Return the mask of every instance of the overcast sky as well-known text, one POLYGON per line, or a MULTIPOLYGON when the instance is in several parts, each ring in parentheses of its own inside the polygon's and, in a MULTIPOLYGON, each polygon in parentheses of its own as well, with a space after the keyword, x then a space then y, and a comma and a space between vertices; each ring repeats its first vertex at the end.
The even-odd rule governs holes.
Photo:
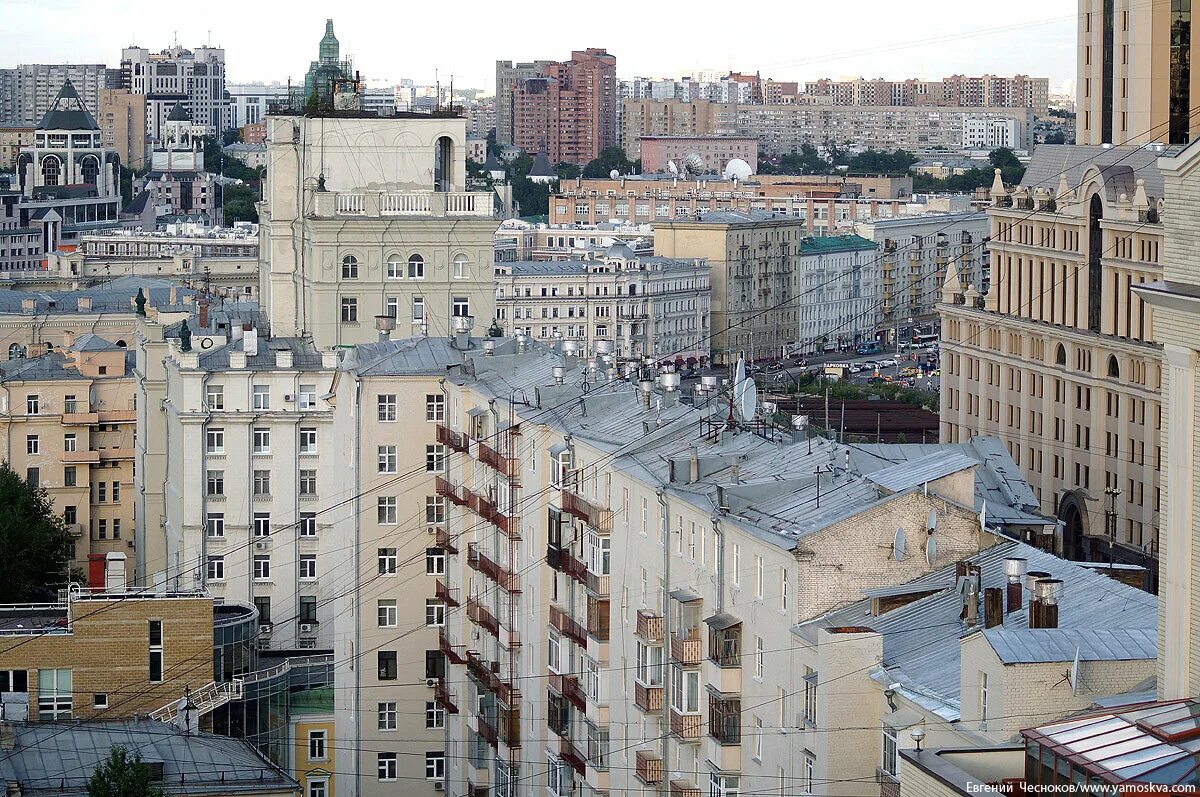
POLYGON ((392 81, 407 77, 422 83, 454 74, 456 85, 493 89, 495 60, 566 59, 571 49, 603 46, 617 57, 619 76, 679 76, 701 70, 740 70, 788 80, 849 76, 934 78, 956 73, 1049 76, 1053 92, 1075 77, 1076 0, 1020 0, 980 5, 954 0, 866 0, 827 3, 816 0, 749 2, 614 0, 600 4, 509 3, 475 0, 453 3, 361 0, 345 5, 310 0, 194 3, 158 5, 120 0, 0 0, 5 45, 0 66, 39 62, 105 63, 117 67, 122 47, 134 43, 156 51, 178 40, 184 47, 209 43, 225 47, 232 82, 300 79, 315 56, 326 18, 332 14, 343 55, 351 55, 366 78, 392 81))

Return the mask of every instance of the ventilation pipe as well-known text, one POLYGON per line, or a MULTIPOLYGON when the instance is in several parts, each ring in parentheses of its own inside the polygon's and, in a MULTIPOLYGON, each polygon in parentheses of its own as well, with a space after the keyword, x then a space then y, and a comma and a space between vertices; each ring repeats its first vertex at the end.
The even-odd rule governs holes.
POLYGON ((1027 564, 1026 558, 1005 558, 1004 565, 1007 578, 1006 591, 1006 602, 1005 613, 1011 613, 1020 609, 1023 604, 1023 589, 1022 584, 1027 564))
POLYGON ((495 350, 495 339, 488 339, 483 342, 484 355, 488 357, 494 356, 495 350))
POLYGON ((393 316, 387 315, 377 315, 375 318, 375 326, 379 334, 379 342, 384 342, 390 339, 390 335, 394 331, 396 324, 396 320, 393 316))
POLYGON ((455 348, 462 351, 469 349, 470 345, 470 341, 471 323, 469 318, 464 316, 456 316, 454 319, 454 332, 453 343, 455 348))
POLYGON ((520 333, 516 336, 517 342, 518 353, 525 353, 527 348, 528 338, 524 333, 520 333))
POLYGON ((1030 628, 1046 628, 1051 629, 1058 628, 1059 620, 1059 603, 1064 590, 1064 583, 1061 579, 1041 578, 1035 584, 1035 600, 1038 606, 1036 614, 1032 609, 1031 603, 1030 622, 1030 628))
POLYGON ((984 628, 991 628, 1001 625, 1003 621, 1004 591, 998 587, 992 587, 984 589, 984 628))
POLYGON ((560 365, 555 365, 552 370, 554 382, 557 385, 563 385, 565 381, 565 371, 564 367, 560 365))
POLYGON ((654 385, 654 381, 649 379, 641 379, 639 382, 639 386, 641 398, 641 402, 644 407, 649 408, 650 406, 654 385))

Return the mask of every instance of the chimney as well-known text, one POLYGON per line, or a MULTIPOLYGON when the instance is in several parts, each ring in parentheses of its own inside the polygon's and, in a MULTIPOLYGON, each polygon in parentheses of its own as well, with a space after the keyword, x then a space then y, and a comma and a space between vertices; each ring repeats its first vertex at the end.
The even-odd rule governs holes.
POLYGON ((231 327, 230 337, 231 341, 237 341, 241 339, 243 334, 243 327, 241 323, 233 323, 231 327))
POLYGON ((246 353, 243 351, 238 351, 234 350, 229 352, 229 369, 246 369, 246 353))
POLYGON ((997 587, 991 587, 984 590, 984 622, 985 628, 991 628, 1002 624, 1003 620, 1003 590, 997 587))
POLYGON ((258 339, 256 330, 251 324, 243 324, 243 350, 247 356, 253 356, 258 354, 258 339))
POLYGON ((82 297, 78 297, 77 302, 77 309, 81 312, 87 312, 92 310, 92 297, 88 296, 84 296, 82 297))
POLYGON ((176 286, 172 285, 169 290, 169 305, 173 307, 176 305, 177 297, 177 290, 176 286))
POLYGON ((1025 575, 1025 589, 1031 593, 1035 593, 1035 585, 1038 580, 1051 577, 1050 572, 1040 571, 1028 571, 1025 575))
POLYGON ((484 355, 489 357, 494 356, 495 350, 495 339, 486 339, 483 344, 484 351, 484 355))
POLYGON ((638 382, 641 396, 641 402, 645 408, 649 408, 654 386, 654 381, 647 379, 643 379, 638 382))
POLYGON ((387 315, 377 315, 375 318, 375 325, 379 335, 379 341, 382 342, 389 340, 390 336, 396 325, 396 320, 393 316, 387 315))
POLYGON ((1005 612, 1009 613, 1019 610, 1023 603, 1023 587, 1022 582, 1024 577, 1027 561, 1023 558, 1006 558, 1004 562, 1007 579, 1006 590, 1006 603, 1005 612))
POLYGON ((552 370, 554 382, 555 385, 563 385, 565 381, 565 371, 564 367, 560 365, 555 365, 552 370))
POLYGON ((63 348, 69 348, 74 345, 76 336, 73 331, 65 331, 62 333, 63 337, 63 348))
POLYGON ((126 591, 126 554, 119 552, 109 552, 105 559, 105 581, 104 586, 105 592, 111 592, 120 593, 126 591))
POLYGON ((455 348, 461 351, 470 349, 471 318, 464 316, 455 316, 453 319, 454 328, 452 341, 455 348))
POLYGON ((527 348, 527 336, 523 333, 519 333, 516 337, 517 339, 518 353, 524 353, 527 348))
POLYGON ((1059 601, 1063 593, 1064 583, 1061 579, 1041 578, 1035 583, 1035 592, 1039 606, 1037 626, 1032 625, 1033 614, 1031 614, 1031 627, 1044 628, 1058 628, 1059 622, 1059 601))
POLYGON ((207 330, 209 323, 209 305, 206 299, 201 299, 198 304, 198 328, 201 330, 207 330))
POLYGON ((88 577, 87 584, 89 588, 94 591, 100 591, 104 589, 105 585, 105 576, 106 572, 105 555, 97 553, 90 553, 88 556, 88 577))
POLYGON ((689 478, 688 483, 694 483, 698 481, 699 477, 699 472, 698 451, 697 446, 693 445, 689 447, 689 478))
POLYGON ((292 368, 294 365, 294 357, 293 352, 289 349, 283 349, 275 351, 275 364, 277 368, 292 368))

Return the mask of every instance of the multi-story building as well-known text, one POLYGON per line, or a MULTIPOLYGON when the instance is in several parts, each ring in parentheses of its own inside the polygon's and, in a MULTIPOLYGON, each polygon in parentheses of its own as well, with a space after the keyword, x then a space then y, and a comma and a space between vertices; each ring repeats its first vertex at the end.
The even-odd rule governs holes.
POLYGON ((498 323, 510 336, 519 333, 541 341, 572 340, 593 352, 596 341, 608 341, 610 353, 624 358, 667 357, 673 361, 705 364, 710 360, 709 321, 710 304, 709 267, 704 261, 638 256, 624 243, 613 243, 606 251, 587 258, 544 262, 517 262, 496 264, 496 296, 498 323))
POLYGON ((1028 137, 1024 133, 1021 120, 980 117, 967 117, 963 122, 962 148, 969 149, 1021 148, 1021 144, 1028 141, 1028 137))
MULTIPOLYGON (((45 488, 57 511, 61 512, 74 541, 74 565, 84 567, 90 554, 119 553, 124 560, 134 541, 133 442, 136 417, 134 407, 133 352, 99 336, 65 331, 58 349, 10 359, 0 364, 0 384, 4 389, 1 419, 5 443, 4 459, 30 483, 45 488)), ((128 557, 131 578, 133 561, 128 557)))
POLYGON ((500 144, 515 144, 514 90, 524 79, 542 76, 552 61, 544 60, 517 63, 497 60, 496 65, 496 92, 495 115, 496 141, 500 144))
POLYGON ((642 173, 659 173, 669 171, 669 164, 673 162, 680 172, 690 171, 694 174, 720 173, 732 159, 744 160, 752 169, 756 169, 758 161, 757 139, 728 136, 644 136, 640 139, 638 148, 642 164, 642 173), (701 162, 694 164, 687 161, 693 154, 699 156, 701 162))
POLYGON ((20 208, 21 195, 19 191, 0 189, 0 271, 10 274, 18 272, 30 272, 38 268, 43 264, 42 229, 29 226, 22 222, 20 208))
POLYGON ((974 76, 954 75, 939 80, 927 81, 912 78, 899 81, 856 79, 838 81, 823 79, 807 83, 798 97, 828 97, 834 105, 917 106, 1028 107, 1038 119, 1048 115, 1049 78, 1033 78, 1023 75, 1011 77, 992 75, 974 76))
POLYGON ((615 57, 599 47, 572 52, 571 59, 564 62, 552 62, 543 67, 539 75, 521 80, 512 87, 512 104, 513 144, 528 152, 545 151, 552 164, 564 162, 583 164, 596 158, 604 148, 617 145, 616 126, 617 81, 615 57))
POLYGON ((289 90, 286 85, 257 83, 248 83, 244 84, 227 84, 227 90, 230 96, 231 105, 232 125, 239 128, 263 123, 271 105, 286 105, 289 101, 289 90))
POLYGON ((240 143, 249 146, 261 146, 265 147, 266 139, 266 127, 265 122, 259 122, 243 124, 239 129, 241 139, 240 143))
POLYGON ((582 223, 566 226, 558 226, 527 222, 519 219, 509 219, 501 224, 494 235, 495 263, 526 261, 540 262, 577 259, 593 253, 602 253, 616 243, 625 243, 636 255, 651 255, 653 251, 653 227, 649 224, 636 225, 603 223, 591 225, 582 223))
POLYGON ((1187 67, 1191 60, 1191 44, 1200 36, 1199 21, 1187 4, 1147 5, 1128 0, 1079 0, 1076 101, 1077 142, 1083 145, 1152 143, 1187 144, 1200 126, 1191 97, 1200 95, 1200 90, 1194 91, 1200 76, 1187 67))
POLYGON ((1069 558, 1108 559, 1152 567, 1160 530, 1161 400, 1162 379, 1161 350, 1154 342, 1154 312, 1131 288, 1161 276, 1163 178, 1154 163, 1161 153, 1157 148, 1043 146, 1036 152, 1020 186, 1010 192, 998 180, 992 191, 989 286, 983 297, 975 280, 965 282, 949 268, 940 306, 942 366, 941 418, 942 440, 953 442, 980 433, 1001 438, 1038 494, 1043 511, 1064 521, 1063 549, 1069 558))
POLYGON ((110 69, 102 64, 23 64, 11 69, 0 69, 0 125, 31 127, 37 123, 51 106, 65 83, 71 82, 81 97, 84 105, 92 114, 97 112, 102 91, 106 88, 119 87, 119 71, 110 69))
POLYGON ((488 328, 494 317, 492 237, 496 227, 493 192, 467 192, 465 169, 465 121, 455 113, 401 114, 386 118, 341 114, 328 118, 294 115, 269 115, 267 193, 259 207, 261 240, 260 295, 275 335, 310 337, 319 349, 374 340, 376 333, 372 318, 381 314, 397 318, 405 337, 425 330, 434 335, 447 335, 461 319, 475 319, 480 330, 488 328), (380 142, 367 158, 362 141, 380 142), (298 150, 294 143, 296 134, 303 143, 298 150))
POLYGON ((148 166, 146 140, 146 99, 144 95, 133 94, 123 89, 105 89, 101 93, 97 114, 97 120, 100 127, 102 144, 118 153, 123 164, 136 171, 144 171, 148 166))
POLYGON ((223 204, 221 187, 216 174, 205 171, 205 162, 201 141, 193 136, 194 125, 182 102, 176 104, 160 128, 160 136, 152 152, 149 173, 134 182, 135 191, 148 193, 146 200, 154 209, 156 224, 182 220, 191 221, 213 227, 220 227, 223 222, 223 204))
POLYGON ((35 129, 32 125, 28 127, 6 127, 0 128, 0 165, 7 169, 15 167, 20 150, 34 143, 35 129))
POLYGON ((146 131, 151 140, 157 142, 163 139, 163 126, 177 105, 182 102, 189 118, 207 134, 220 138, 233 123, 230 97, 226 89, 225 51, 221 48, 203 47, 190 50, 174 45, 157 53, 135 46, 123 48, 121 61, 122 87, 131 93, 146 96, 146 131))

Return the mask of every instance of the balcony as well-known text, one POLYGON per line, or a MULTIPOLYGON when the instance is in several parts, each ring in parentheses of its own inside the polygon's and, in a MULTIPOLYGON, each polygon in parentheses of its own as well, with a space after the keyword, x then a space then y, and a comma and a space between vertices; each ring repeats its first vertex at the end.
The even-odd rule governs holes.
POLYGON ((67 530, 71 537, 75 539, 80 539, 84 536, 85 530, 85 525, 78 523, 72 523, 66 525, 67 530))
POLYGON ((577 621, 555 604, 550 606, 550 625, 560 633, 576 642, 579 646, 586 647, 587 643, 587 630, 577 621))
POLYGON ((610 637, 610 602, 606 599, 597 599, 589 596, 587 602, 587 629, 588 635, 600 641, 608 641, 610 637))
POLYGON ((493 194, 488 192, 454 192, 420 191, 391 192, 379 191, 359 191, 355 192, 319 193, 314 195, 315 202, 314 215, 318 218, 347 217, 372 218, 407 217, 466 217, 493 218, 493 194))
POLYGON ((682 742, 697 742, 701 739, 702 719, 701 714, 680 714, 673 707, 670 711, 670 732, 682 742))
POLYGON ((100 462, 100 452, 95 450, 81 451, 63 452, 61 459, 62 463, 67 464, 96 464, 100 462))
POLYGON ((489 498, 466 489, 462 488, 469 508, 486 521, 493 524, 511 539, 520 540, 519 529, 516 518, 502 513, 495 502, 489 498))
POLYGON ((436 443, 447 446, 451 450, 466 454, 469 450, 469 440, 465 434, 454 431, 444 424, 439 423, 436 427, 436 443))
POLYGON ((520 704, 508 708, 500 708, 499 713, 499 736, 501 741, 510 748, 521 748, 520 719, 520 704))
POLYGON ((579 583, 586 585, 587 581, 587 568, 583 561, 575 557, 570 549, 561 547, 552 542, 548 543, 546 559, 551 568, 566 575, 579 583))
POLYGON ((560 737, 559 744, 559 756, 562 760, 570 765, 580 777, 586 776, 587 758, 575 745, 568 737, 560 737))
POLYGON ((709 736, 716 740, 720 745, 741 745, 741 700, 736 698, 722 698, 709 694, 709 736))
POLYGON ((637 636, 647 643, 661 643, 663 639, 663 617, 659 614, 646 610, 639 610, 637 614, 636 631, 637 636))
POLYGON ((586 710, 586 696, 580 684, 577 676, 551 673, 549 677, 549 684, 552 689, 564 697, 582 712, 586 710))
POLYGON ((99 422, 99 412, 74 412, 70 413, 64 412, 61 417, 61 422, 63 425, 72 426, 91 425, 99 422))
POLYGON ((458 599, 458 588, 449 588, 442 579, 435 580, 435 596, 448 606, 457 607, 461 605, 458 599))
POLYGON ((645 685, 639 682, 635 682, 635 705, 645 713, 660 714, 663 707, 663 685, 645 685))
POLYGON ((450 554, 457 554, 459 550, 454 539, 446 528, 442 526, 438 526, 435 533, 435 545, 450 554))
POLYGON ((670 783, 670 797, 701 797, 701 789, 690 781, 680 780, 672 780, 670 783))
POLYGON ((481 441, 477 447, 478 459, 492 469, 512 480, 518 479, 520 471, 520 465, 519 460, 513 457, 507 457, 481 441))
POLYGON ((449 662, 455 664, 464 664, 466 660, 460 650, 463 646, 455 644, 449 637, 444 626, 439 630, 439 649, 446 657, 449 662))
POLYGON ((435 702, 445 710, 449 714, 458 714, 459 712, 455 690, 451 689, 447 687, 444 679, 439 679, 434 689, 435 702))
POLYGON ((500 635, 500 629, 498 620, 488 609, 480 604, 476 598, 470 597, 467 601, 467 613, 470 620, 486 630, 498 639, 500 635))
POLYGON ((608 598, 610 595, 610 576, 606 574, 604 575, 599 575, 588 570, 585 577, 586 579, 585 587, 592 595, 602 598, 608 598))
POLYGON ((637 750, 635 754, 635 776, 645 785, 655 785, 661 782, 664 772, 663 759, 652 751, 642 750, 637 750))
POLYGON ((468 565, 479 572, 509 593, 520 593, 519 576, 503 567, 481 552, 475 543, 468 543, 468 565))
POLYGON ((562 510, 576 517, 598 531, 611 532, 612 526, 612 511, 592 503, 575 493, 563 488, 562 495, 562 510))
POLYGON ((699 665, 702 659, 701 650, 701 644, 698 629, 692 629, 682 634, 672 632, 670 641, 671 659, 685 666, 699 665))
POLYGON ((469 493, 463 488, 454 484, 444 477, 438 476, 435 479, 435 491, 437 495, 445 498, 451 502, 459 506, 466 506, 468 503, 468 497, 469 493))
POLYGON ((488 745, 494 749, 498 748, 498 743, 499 735, 496 727, 483 716, 479 715, 477 718, 477 731, 479 735, 488 745))

